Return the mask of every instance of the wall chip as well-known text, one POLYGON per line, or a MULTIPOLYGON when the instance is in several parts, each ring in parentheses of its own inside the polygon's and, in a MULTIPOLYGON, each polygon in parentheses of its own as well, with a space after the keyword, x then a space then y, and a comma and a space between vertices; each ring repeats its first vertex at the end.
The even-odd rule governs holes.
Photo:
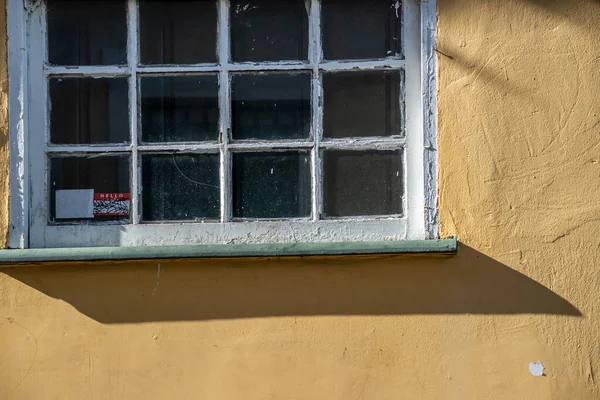
POLYGON ((531 362, 529 365, 529 370, 532 375, 535 376, 539 377, 544 375, 544 367, 541 361, 536 361, 538 362, 531 362))

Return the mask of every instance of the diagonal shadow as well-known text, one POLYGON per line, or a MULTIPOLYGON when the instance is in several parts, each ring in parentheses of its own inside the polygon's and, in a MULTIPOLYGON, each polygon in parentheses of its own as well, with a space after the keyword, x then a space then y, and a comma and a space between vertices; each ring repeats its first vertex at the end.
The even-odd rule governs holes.
POLYGON ((281 316, 338 315, 466 314, 545 314, 581 316, 580 311, 566 300, 530 278, 462 244, 459 255, 452 257, 399 257, 309 258, 256 260, 205 260, 178 262, 160 262, 160 276, 157 262, 121 263, 108 266, 94 265, 75 265, 5 269, 4 273, 48 296, 65 301, 90 318, 103 323, 136 323, 156 321, 184 321, 281 316))

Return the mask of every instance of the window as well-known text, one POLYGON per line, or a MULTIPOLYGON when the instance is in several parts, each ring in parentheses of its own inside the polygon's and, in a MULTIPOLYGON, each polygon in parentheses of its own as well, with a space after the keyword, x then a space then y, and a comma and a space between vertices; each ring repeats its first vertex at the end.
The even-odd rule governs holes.
POLYGON ((10 99, 12 156, 11 239, 12 247, 57 247, 253 243, 375 241, 431 238, 436 236, 434 83, 432 44, 435 3, 421 4, 414 0, 194 0, 47 0, 40 2, 9 0, 10 99))

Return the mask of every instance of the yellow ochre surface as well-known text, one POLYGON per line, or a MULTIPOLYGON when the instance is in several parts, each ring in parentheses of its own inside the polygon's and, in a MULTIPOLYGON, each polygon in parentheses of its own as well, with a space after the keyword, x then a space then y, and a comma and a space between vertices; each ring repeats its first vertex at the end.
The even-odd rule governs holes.
MULTIPOLYGON (((0 399, 325 399, 329 400, 388 399, 600 399, 600 123, 600 2, 589 0, 438 0, 439 123, 439 181, 441 237, 458 236, 462 243, 457 257, 357 257, 119 263, 5 269, 0 272, 0 399), (539 360, 544 366, 544 376, 532 376, 528 365, 539 360)), ((0 225, 5 243, 8 192, 6 47, 0 45, 0 188, 0 225)))

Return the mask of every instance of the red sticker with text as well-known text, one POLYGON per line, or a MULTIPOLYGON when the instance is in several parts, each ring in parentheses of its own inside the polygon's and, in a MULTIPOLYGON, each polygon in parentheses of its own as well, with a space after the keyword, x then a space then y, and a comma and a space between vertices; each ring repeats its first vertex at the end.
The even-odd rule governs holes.
POLYGON ((130 193, 94 193, 93 200, 93 212, 94 216, 128 216, 130 207, 130 193))

